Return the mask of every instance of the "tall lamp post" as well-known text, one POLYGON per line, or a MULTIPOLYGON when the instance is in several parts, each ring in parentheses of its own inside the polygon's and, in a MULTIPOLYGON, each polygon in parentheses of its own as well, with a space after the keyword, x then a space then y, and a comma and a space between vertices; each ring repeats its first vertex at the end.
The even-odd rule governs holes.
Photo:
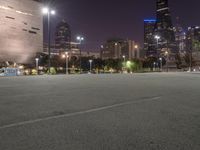
POLYGON ((157 60, 159 56, 158 53, 159 45, 159 41, 161 37, 157 35, 156 34, 154 38, 156 39, 156 47, 157 51, 156 49, 157 58, 157 60))
POLYGON ((135 56, 133 57, 138 58, 139 58, 140 55, 139 50, 139 46, 137 45, 134 46, 135 50, 135 56))
POLYGON ((161 37, 157 35, 156 34, 155 38, 157 42, 157 50, 158 48, 159 41, 161 37))
POLYGON ((92 64, 93 60, 89 60, 90 66, 90 73, 92 73, 92 64))
POLYGON ((69 66, 68 64, 70 63, 68 63, 69 59, 68 61, 69 57, 68 52, 67 52, 61 57, 66 58, 66 75, 70 74, 69 73, 68 71, 69 69, 68 65, 69 66))
POLYGON ((50 10, 52 9, 46 7, 42 9, 43 14, 46 15, 47 15, 48 19, 48 69, 50 74, 51 62, 51 51, 50 47, 51 35, 51 15, 55 15, 56 11, 55 13, 55 10, 50 10))
POLYGON ((163 69, 163 62, 162 58, 163 57, 159 58, 160 62, 160 68, 162 72, 163 69))
POLYGON ((169 72, 169 63, 168 65, 169 61, 169 52, 167 51, 165 51, 165 54, 167 58, 166 60, 167 66, 167 72, 169 72))
POLYGON ((126 60, 126 56, 124 55, 123 55, 124 62, 124 64, 126 60))
MULTIPOLYGON (((81 47, 79 47, 80 51, 80 75, 82 71, 82 57, 81 59, 82 55, 81 47)), ((84 37, 80 36, 77 36, 76 40, 77 38, 77 42, 78 40, 80 45, 82 44, 82 41, 84 41, 84 37)))
POLYGON ((39 64, 38 66, 39 62, 39 58, 37 58, 35 59, 36 63, 36 66, 37 74, 39 74, 39 64))
POLYGON ((156 71, 156 62, 153 63, 154 67, 154 71, 156 71))
POLYGON ((126 60, 126 56, 125 55, 121 56, 123 57, 124 64, 122 68, 122 74, 124 70, 125 72, 126 60))

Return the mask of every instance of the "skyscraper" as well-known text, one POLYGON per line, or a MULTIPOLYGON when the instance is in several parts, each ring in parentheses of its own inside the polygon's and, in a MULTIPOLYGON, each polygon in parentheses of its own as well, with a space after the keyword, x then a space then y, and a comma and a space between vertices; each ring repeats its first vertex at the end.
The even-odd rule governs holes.
POLYGON ((55 38, 55 48, 57 51, 58 52, 63 52, 70 51, 71 46, 70 41, 71 43, 71 32, 70 27, 66 21, 64 20, 63 20, 57 25, 56 29, 55 38))
POLYGON ((157 0, 157 8, 156 12, 157 16, 157 20, 156 25, 155 32, 154 34, 159 36, 160 37, 158 53, 159 55, 162 54, 164 50, 165 52, 166 50, 166 48, 169 52, 173 53, 177 53, 177 48, 175 40, 175 34, 173 28, 172 21, 170 13, 170 10, 168 4, 168 0, 157 0), (160 51, 160 54, 159 53, 160 51))
POLYGON ((198 26, 192 26, 194 27, 189 27, 187 33, 187 41, 186 43, 187 47, 187 51, 188 53, 192 53, 193 57, 195 60, 196 62, 198 59, 198 63, 200 64, 199 60, 200 62, 200 27, 198 26))
POLYGON ((154 35, 154 31, 156 23, 156 20, 154 19, 145 19, 144 22, 144 50, 147 57, 151 56, 155 56, 157 52, 156 53, 156 48, 154 43, 155 43, 154 35))
POLYGON ((42 6, 40 2, 35 0, 0 0, 0 61, 4 62, 5 61, 9 61, 19 63, 28 64, 34 61, 34 57, 35 57, 37 52, 42 52, 43 48, 43 17, 41 13, 41 8, 42 6))
POLYGON ((177 17, 177 22, 175 28, 174 26, 175 37, 177 45, 178 50, 180 54, 184 54, 186 50, 186 33, 182 27, 181 26, 179 21, 179 17, 177 17))

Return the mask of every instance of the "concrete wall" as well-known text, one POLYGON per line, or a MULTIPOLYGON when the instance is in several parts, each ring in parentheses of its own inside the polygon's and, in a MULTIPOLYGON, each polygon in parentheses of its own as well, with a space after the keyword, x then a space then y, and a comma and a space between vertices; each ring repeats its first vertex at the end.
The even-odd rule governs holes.
POLYGON ((20 63, 31 63, 35 56, 36 52, 42 52, 43 48, 43 19, 41 11, 41 3, 33 0, 0 0, 0 61, 10 61, 20 63))

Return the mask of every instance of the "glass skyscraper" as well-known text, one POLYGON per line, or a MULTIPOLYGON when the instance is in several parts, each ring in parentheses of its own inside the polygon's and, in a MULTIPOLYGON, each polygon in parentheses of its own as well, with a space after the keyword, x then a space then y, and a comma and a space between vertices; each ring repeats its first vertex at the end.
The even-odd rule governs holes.
POLYGON ((156 8, 157 20, 156 27, 154 33, 154 34, 159 36, 160 37, 159 44, 158 54, 159 54, 159 49, 161 54, 162 52, 166 50, 166 49, 172 53, 177 53, 177 48, 175 40, 175 33, 174 33, 172 21, 170 11, 168 4, 168 0, 157 0, 157 10, 156 8))
POLYGON ((69 52, 71 49, 71 32, 70 27, 66 21, 64 20, 63 20, 57 25, 56 29, 55 38, 55 48, 59 54, 59 52, 69 52))
POLYGON ((155 44, 154 33, 156 22, 156 20, 154 19, 145 19, 144 22, 144 50, 146 54, 147 57, 151 56, 155 56, 157 54, 155 44))

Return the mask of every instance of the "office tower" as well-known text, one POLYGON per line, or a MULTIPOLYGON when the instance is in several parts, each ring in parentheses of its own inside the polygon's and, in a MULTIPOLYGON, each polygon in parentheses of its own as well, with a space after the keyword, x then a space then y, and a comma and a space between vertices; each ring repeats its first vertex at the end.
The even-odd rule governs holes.
POLYGON ((157 52, 156 49, 154 35, 155 26, 156 24, 156 20, 154 19, 145 19, 144 22, 144 50, 147 57, 157 56, 156 55, 157 52))
POLYGON ((56 29, 55 38, 55 47, 56 51, 61 52, 67 52, 67 51, 69 52, 71 48, 71 32, 70 27, 66 21, 64 20, 63 20, 57 25, 56 29))
POLYGON ((157 0, 157 8, 156 12, 157 16, 156 28, 155 29, 154 34, 160 37, 159 42, 159 46, 157 50, 157 54, 160 55, 161 55, 166 51, 167 51, 171 54, 173 54, 177 53, 177 46, 175 40, 175 34, 173 28, 172 21, 170 13, 170 10, 168 4, 168 0, 157 0))
POLYGON ((187 51, 185 52, 192 53, 194 59, 200 61, 200 27, 198 26, 192 26, 194 27, 189 27, 187 32, 186 39, 186 45, 187 49, 186 47, 187 51))
POLYGON ((179 20, 179 17, 175 18, 177 19, 177 22, 175 28, 174 26, 175 38, 177 45, 178 51, 180 54, 184 54, 186 50, 186 33, 182 27, 179 20))

